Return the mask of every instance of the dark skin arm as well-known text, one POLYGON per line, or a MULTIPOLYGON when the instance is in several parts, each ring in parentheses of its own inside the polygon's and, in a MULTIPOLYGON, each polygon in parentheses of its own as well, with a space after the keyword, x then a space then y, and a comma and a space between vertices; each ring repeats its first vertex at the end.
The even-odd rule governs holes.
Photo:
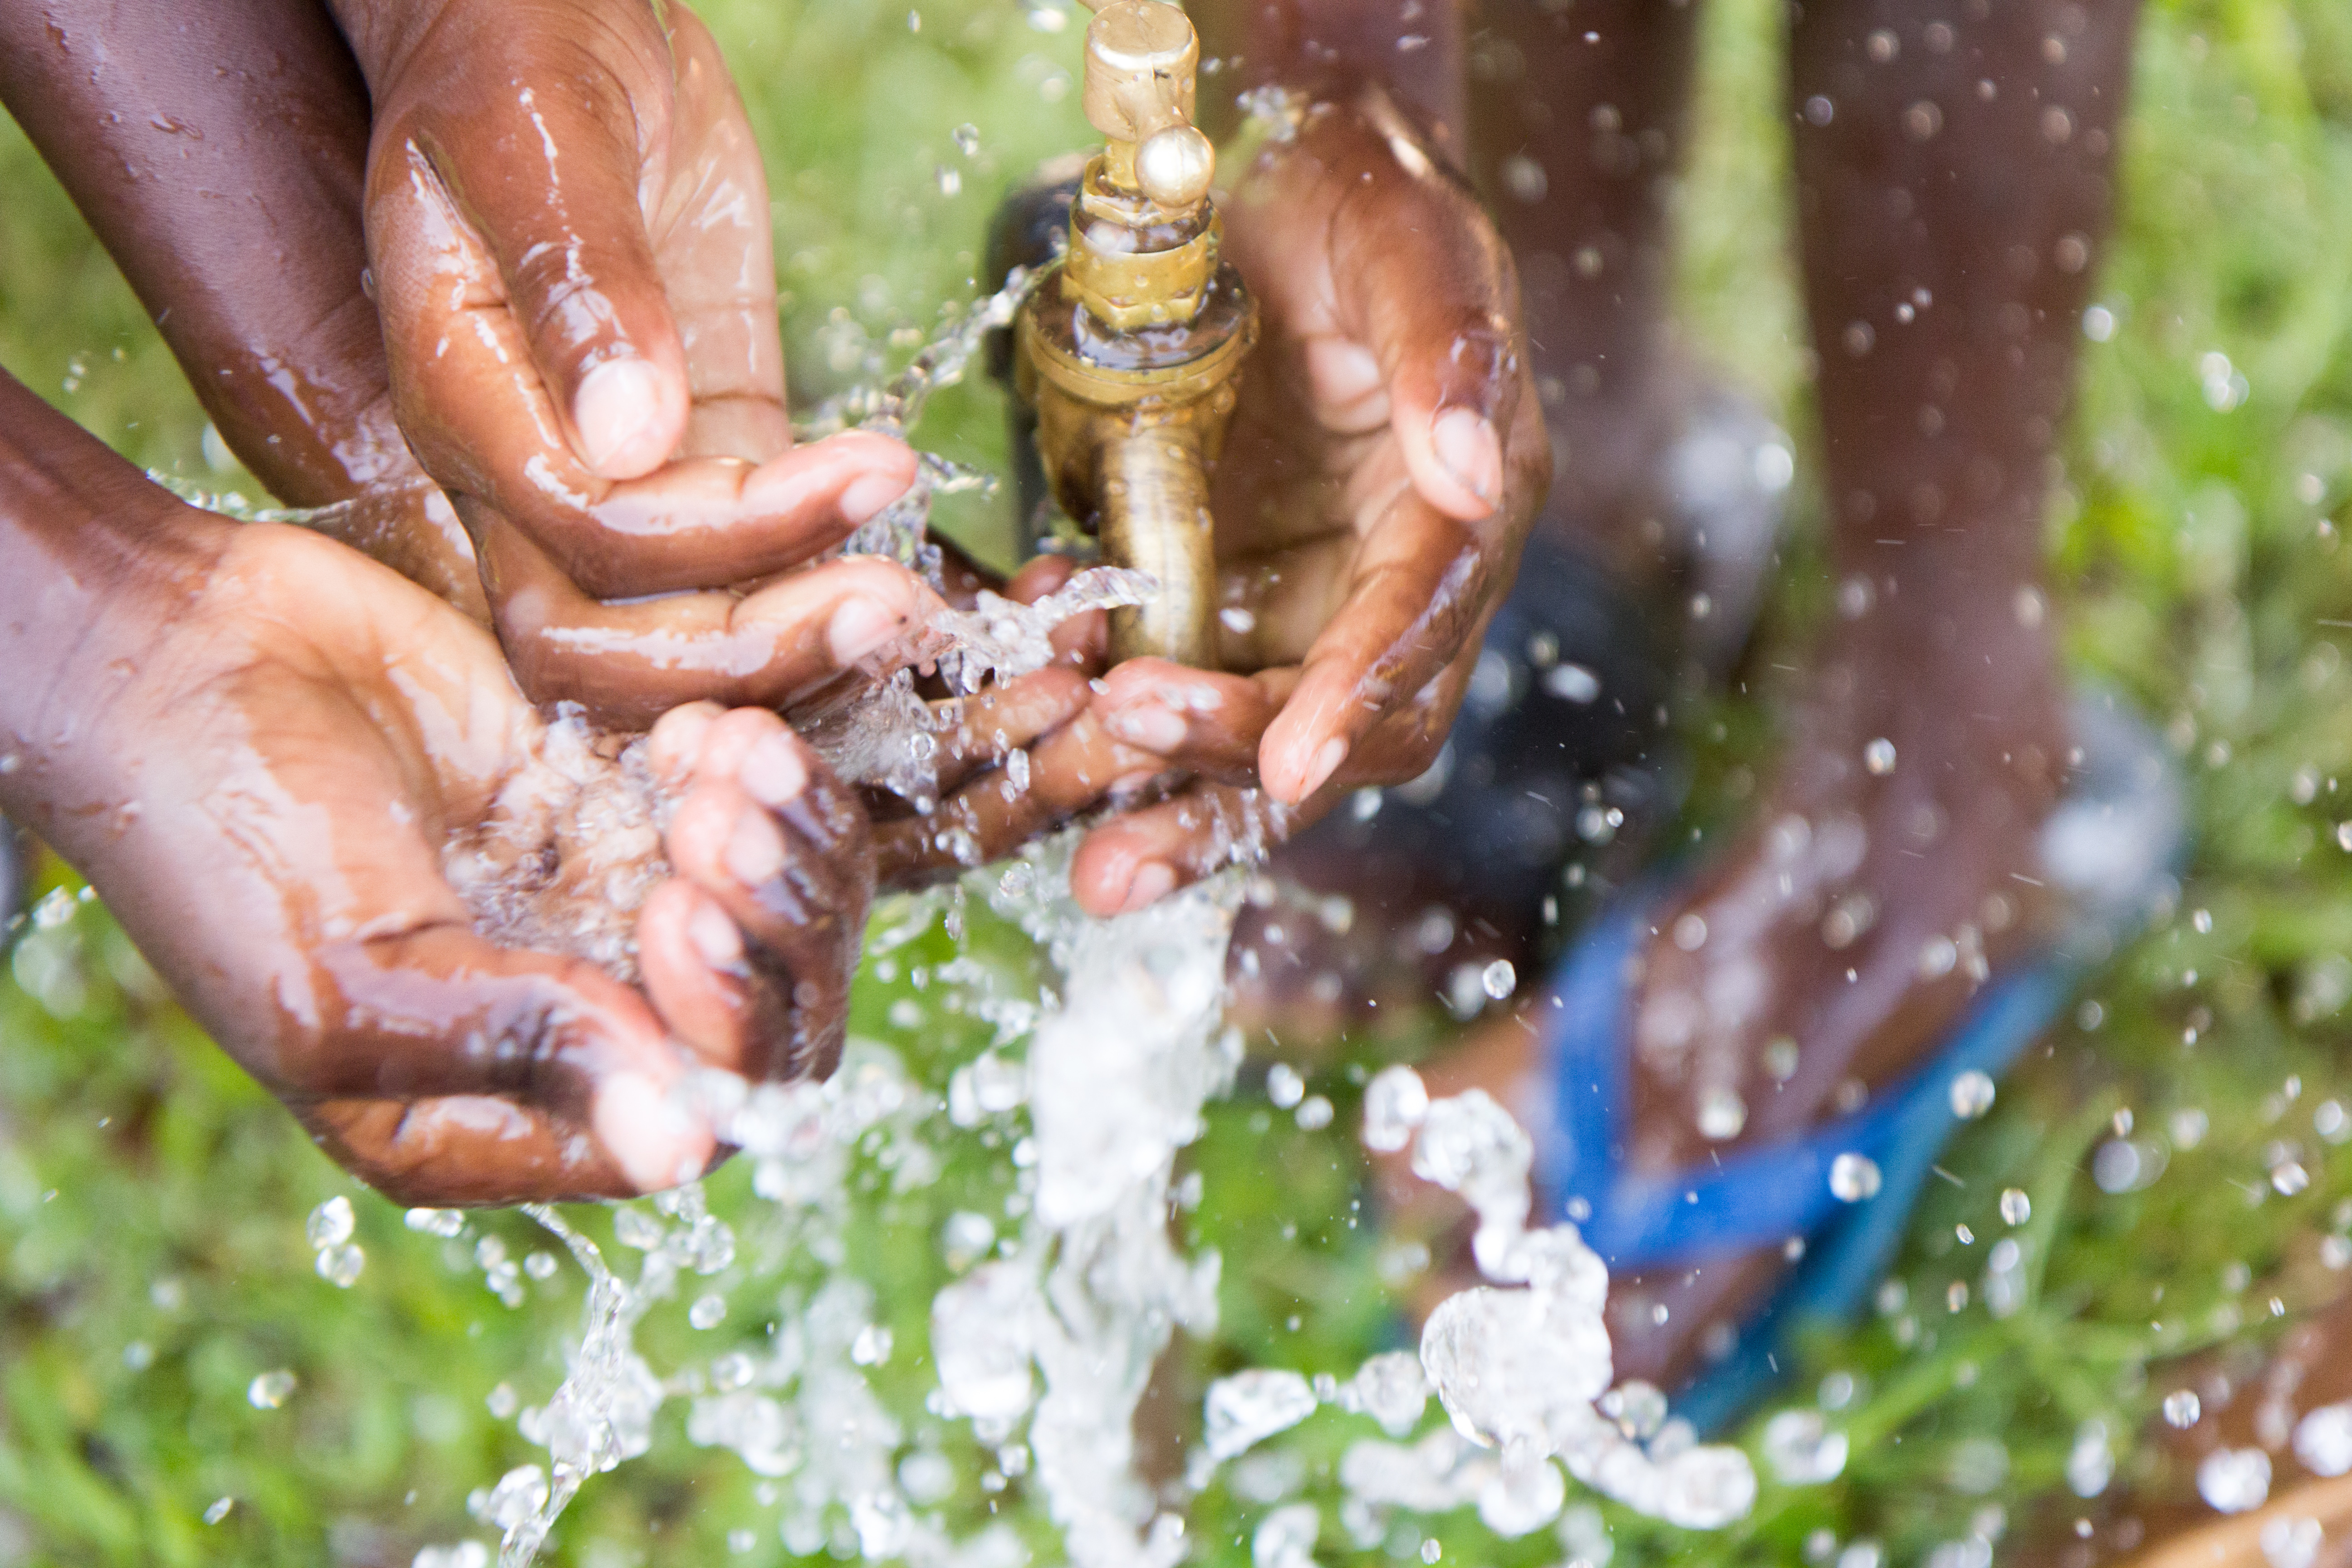
MULTIPOLYGON (((578 700, 604 722, 641 728, 675 702, 700 698, 780 705, 891 660, 931 600, 908 574, 875 561, 799 569, 906 485, 913 458, 901 444, 858 433, 789 451, 765 226, 708 222, 721 195, 764 216, 765 200, 731 89, 709 49, 623 51, 630 112, 667 114, 677 158, 671 181, 703 197, 657 209, 654 228, 686 237, 661 252, 661 277, 622 276, 617 289, 682 290, 679 338, 693 348, 692 429, 667 459, 619 484, 580 467, 530 357, 438 354, 452 340, 478 348, 507 321, 562 313, 593 295, 572 277, 504 279, 475 218, 421 188, 384 198, 385 237, 372 259, 362 233, 371 123, 367 87, 334 24, 311 0, 244 0, 167 25, 92 0, 42 5, 0 3, 0 89, 156 313, 232 446, 285 500, 340 508, 320 525, 493 624, 533 698, 578 700), (457 317, 420 323, 414 314, 436 280, 467 296, 457 317), (625 605, 600 598, 735 584, 767 577, 754 594, 687 592, 625 605), (393 423, 396 411, 447 489, 434 488, 393 423), (390 335, 364 281, 373 259, 375 290, 412 331, 390 335), (521 511, 513 525, 484 496, 521 511), (466 531, 484 543, 478 574, 466 531)), ((579 16, 499 11, 513 68, 566 70, 580 61, 547 62, 595 28, 579 16)), ((498 127, 461 126, 435 143, 458 165, 507 167, 512 141, 498 127)), ((632 187, 617 215, 572 189, 572 220, 600 234, 646 226, 632 187)), ((412 48, 390 92, 394 105, 457 87, 417 64, 412 48)), ((671 13, 680 37, 708 43, 689 16, 671 13)), ((528 208, 527 181, 507 194, 528 208)))
POLYGON ((307 0, 239 0, 127 16, 113 0, 65 0, 50 5, 0 4, 0 94, 145 304, 226 442, 278 499, 295 508, 346 507, 331 529, 478 616, 486 615, 471 551, 452 510, 431 488, 394 423, 381 328, 364 289, 360 214, 368 106, 356 65, 325 10, 307 0))
POLYGON ((636 1194, 700 1173, 717 1151, 712 1130, 677 1091, 698 1065, 776 1079, 829 1072, 838 1052, 872 872, 863 813, 772 713, 688 707, 656 727, 647 760, 676 809, 666 829, 585 812, 569 780, 611 783, 619 770, 592 756, 550 769, 558 744, 480 628, 428 594, 341 545, 282 525, 235 523, 184 506, 0 373, 0 806, 79 867, 198 1021, 353 1172, 403 1202, 469 1203, 636 1194), (646 895, 624 922, 642 979, 632 984, 582 957, 487 934, 454 878, 453 844, 520 879, 505 922, 563 931, 629 881, 646 895))

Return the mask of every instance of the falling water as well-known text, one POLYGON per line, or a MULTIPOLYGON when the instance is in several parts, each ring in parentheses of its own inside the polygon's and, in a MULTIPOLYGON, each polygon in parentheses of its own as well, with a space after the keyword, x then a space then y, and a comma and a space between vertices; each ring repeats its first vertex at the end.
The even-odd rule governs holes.
MULTIPOLYGON (((886 1044, 856 1037, 830 1081, 758 1085, 704 1070, 687 1089, 746 1163, 786 1256, 824 1266, 814 1282, 790 1286, 767 1345, 660 1373, 638 1349, 635 1331, 656 1306, 739 1263, 735 1233, 693 1184, 615 1212, 615 1237, 641 1256, 633 1279, 551 1208, 529 1207, 588 1277, 583 1320, 564 1379, 545 1404, 513 1412, 519 1435, 546 1454, 476 1493, 472 1511, 501 1534, 501 1568, 530 1563, 583 1483, 648 1449, 660 1408, 682 1401, 689 1442, 730 1449, 770 1486, 785 1546, 944 1568, 1016 1568, 1028 1550, 1003 1521, 957 1537, 934 1507, 959 1484, 946 1456, 908 1439, 909 1420, 871 1377, 896 1351, 871 1287, 842 1268, 854 1222, 853 1170, 874 1155, 898 1191, 919 1190, 977 1144, 1004 1174, 1003 1223, 959 1212, 942 1239, 954 1277, 930 1305, 931 1416, 962 1421, 992 1463, 982 1490, 1027 1471, 1074 1568, 1171 1568, 1189 1552, 1185 1505, 1232 1462, 1327 1405, 1381 1430, 1349 1448, 1339 1477, 1356 1521, 1475 1503, 1490 1529, 1521 1535, 1562 1515, 1568 1477, 1639 1510, 1691 1528, 1720 1526, 1747 1511, 1757 1482, 1738 1450, 1702 1446, 1639 1384, 1612 1391, 1603 1267, 1569 1225, 1528 1228, 1529 1140, 1498 1104, 1479 1092, 1432 1101, 1409 1068, 1391 1068, 1369 1087, 1364 1138, 1377 1152, 1412 1148, 1415 1171, 1473 1205, 1484 1284, 1445 1300, 1430 1317, 1419 1352, 1377 1354, 1346 1382, 1269 1367, 1222 1378, 1207 1392, 1203 1436, 1179 1480, 1153 1483, 1138 1465, 1135 1415, 1174 1333, 1214 1331, 1221 1258, 1181 1246, 1170 1219, 1198 1194, 1179 1190, 1178 1162, 1242 1063, 1242 1039, 1223 1019, 1225 954, 1246 871, 1265 850, 1244 827, 1219 847, 1233 868, 1136 914, 1088 920, 1069 893, 1070 834, 924 897, 885 901, 866 956, 879 964, 940 924, 967 950, 929 975, 950 1007, 993 1026, 989 1046, 932 1083, 886 1044), (1027 986, 968 950, 975 910, 1026 936, 1051 973, 1027 986), (1451 1420, 1412 1442, 1433 1390, 1451 1420)), ((542 741, 526 837, 553 832, 602 857, 581 897, 555 910, 511 896, 498 845, 453 844, 446 858, 487 931, 571 950, 627 974, 633 911, 659 877, 661 803, 635 748, 595 747, 578 718, 563 718, 542 741)), ((932 625, 931 665, 959 695, 1043 667, 1055 625, 1081 610, 1137 602, 1153 587, 1145 574, 1097 567, 1034 605, 989 595, 932 625)), ((931 807, 938 719, 906 671, 806 728, 836 773, 931 807)), ((855 423, 903 434, 1017 306, 1030 281, 1020 276, 952 324, 896 379, 827 404, 813 429, 855 423)), ((927 528, 932 496, 989 481, 928 455, 913 489, 847 543, 937 575, 927 528)), ((1312 1504, 1272 1513, 1255 1539, 1259 1561, 1305 1568, 1321 1523, 1312 1504)), ((494 1289, 519 1301, 513 1262, 489 1237, 476 1250, 494 1289)), ((467 1223, 452 1211, 416 1211, 412 1225, 457 1238, 467 1223)), ((723 1320, 726 1300, 711 1293, 688 1310, 698 1328, 723 1320)))

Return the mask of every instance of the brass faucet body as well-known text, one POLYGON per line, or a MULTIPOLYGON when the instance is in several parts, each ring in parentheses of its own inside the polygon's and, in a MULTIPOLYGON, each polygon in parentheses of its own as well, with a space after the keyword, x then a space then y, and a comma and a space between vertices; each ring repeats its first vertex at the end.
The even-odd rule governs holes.
POLYGON ((1256 336, 1255 307, 1236 271, 1219 258, 1220 220, 1206 193, 1214 158, 1191 121, 1199 44, 1181 11, 1153 0, 1110 0, 1089 26, 1085 100, 1090 121, 1106 135, 1105 151, 1089 163, 1071 208, 1069 246, 1024 306, 1015 325, 1015 392, 1037 410, 1036 437, 1045 473, 1065 514, 1097 534, 1106 562, 1150 573, 1160 585, 1152 602, 1111 612, 1112 659, 1155 655, 1198 668, 1215 668, 1216 582, 1208 476, 1220 453, 1235 401, 1237 374, 1256 336))

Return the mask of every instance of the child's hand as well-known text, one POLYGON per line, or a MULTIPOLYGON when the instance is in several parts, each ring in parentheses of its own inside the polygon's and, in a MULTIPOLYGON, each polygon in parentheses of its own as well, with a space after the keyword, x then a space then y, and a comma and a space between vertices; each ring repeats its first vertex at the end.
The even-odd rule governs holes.
POLYGON ((663 829, 606 751, 563 746, 514 685, 491 638, 451 607, 350 550, 296 529, 230 522, 179 506, 15 384, 0 380, 0 660, 16 674, 0 695, 0 805, 81 868, 197 1019, 352 1170, 403 1201, 455 1204, 638 1193, 700 1173, 718 1152, 712 1131, 672 1097, 691 1068, 705 1063, 761 1078, 824 1074, 835 1061, 872 874, 864 816, 772 714, 687 710, 650 746, 677 809, 663 829), (635 945, 642 987, 572 955, 590 915, 605 922, 611 952, 635 945), (451 868, 501 871, 501 899, 461 896, 451 868))
POLYGON ((1029 791, 1008 798, 992 773, 952 794, 925 827, 885 826, 885 873, 908 879, 950 868, 950 847, 992 858, 1153 773, 1193 777, 1173 798, 1096 826, 1072 866, 1078 900, 1098 914, 1137 908, 1230 860, 1237 846, 1270 847, 1357 787, 1409 781, 1434 761, 1466 687, 1488 616, 1508 588, 1525 535, 1549 479, 1550 456, 1525 353, 1515 272, 1488 217, 1381 96, 1317 109, 1294 141, 1270 145, 1223 206, 1227 252, 1259 299, 1264 335, 1244 372, 1234 423, 1213 484, 1224 612, 1219 655, 1226 675, 1139 658, 1107 671, 1089 711, 1032 749, 1029 791))
POLYGON ((767 187, 741 105, 709 34, 685 6, 631 0, 337 0, 335 7, 374 103, 364 198, 367 248, 401 429, 472 533, 497 629, 519 679, 535 700, 576 699, 605 723, 641 726, 668 707, 695 698, 781 706, 838 673, 887 656, 929 605, 911 580, 876 563, 851 595, 793 573, 908 489, 915 459, 903 444, 856 432, 793 449, 776 312, 767 187), (767 579, 749 599, 705 591, 767 579))

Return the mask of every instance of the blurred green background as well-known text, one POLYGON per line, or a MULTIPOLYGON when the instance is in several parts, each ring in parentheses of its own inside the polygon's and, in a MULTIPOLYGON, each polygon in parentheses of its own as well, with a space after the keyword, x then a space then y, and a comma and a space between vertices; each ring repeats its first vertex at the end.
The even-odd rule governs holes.
MULTIPOLYGON (((1895 1563, 2075 1510, 2061 1480, 2084 1421, 2106 1423, 2126 1482, 2152 1461, 2135 1441, 2166 1387, 2160 1362, 2220 1339, 2260 1340, 2341 1287, 2352 1152, 2315 1131, 2315 1107, 2352 1089, 2342 1065, 2352 984, 2351 679, 2352 566, 2339 544, 2352 488, 2352 9, 2338 0, 2163 0, 2147 7, 2125 156, 2124 230, 2100 286, 2113 336, 2085 346, 2085 382, 2053 516, 2052 546, 2074 664, 2137 695, 2193 771, 2199 848, 2177 914, 2095 982, 2090 1008, 2003 1086, 1997 1110, 1958 1142, 1912 1229, 1899 1303, 1812 1353, 1785 1399, 1829 1398, 1854 1457, 1831 1486, 1767 1489, 1752 1521, 1716 1537, 1673 1537, 1610 1510, 1617 1562, 1792 1562, 1868 1537, 1895 1563), (2025 1246, 2031 1289, 2022 1309, 1999 1320, 1949 1289, 1981 1278, 1983 1242, 2006 1234, 2025 1246), (2165 1173, 2144 1190, 2109 1195, 2086 1173, 2122 1110, 2165 1173), (2007 1185, 2032 1194, 2032 1222, 2012 1231, 1994 1213, 2007 1185), (2289 1196, 2267 1174, 2287 1157, 2314 1178, 2289 1196)), ((281 1112, 188 1026, 104 916, 53 866, 47 899, 0 977, 0 1563, 408 1563, 422 1544, 488 1538, 465 1497, 537 1453, 496 1413, 546 1398, 582 1292, 571 1266, 520 1276, 516 1308, 487 1289, 475 1245, 490 1237, 520 1259, 551 1244, 520 1215, 484 1215, 464 1245, 417 1232, 315 1152, 281 1112), (316 1276, 303 1216, 336 1193, 351 1194, 367 1265, 348 1291, 316 1276), (296 1380, 276 1408, 248 1397, 256 1376, 284 1369, 296 1380)), ((769 155, 795 395, 811 400, 898 363, 971 285, 985 217, 1008 180, 1087 136, 1071 90, 1079 26, 1066 1, 712 0, 702 8, 732 60, 769 155)), ((1391 1331, 1378 1244, 1355 1224, 1354 1096, 1366 1068, 1423 1048, 1439 1026, 1423 1018, 1312 1064, 1311 1085, 1339 1106, 1331 1129, 1302 1131, 1247 1092, 1219 1109, 1198 1157, 1207 1191, 1193 1228, 1225 1256, 1223 1330, 1190 1352, 1203 1374, 1247 1362, 1346 1373, 1391 1331)), ((0 363, 136 460, 196 486, 262 498, 223 454, 139 308, 15 128, 0 121, 0 363)), ((1698 153, 1680 192, 1684 333, 1803 433, 1810 426, 1789 255, 1773 0, 1709 0, 1698 153)), ((559 1530, 551 1561, 588 1565, 781 1562, 776 1509, 734 1456, 690 1446, 672 1405, 650 1455, 592 1483, 559 1530)), ((970 1483, 983 1461, 962 1430, 922 1415, 924 1326, 947 1215, 1002 1203, 1002 1156, 966 1136, 935 1183, 908 1191, 861 1165, 844 1268, 869 1281, 899 1349, 874 1381, 970 1483)), ((714 1205, 743 1223, 745 1260, 712 1281, 731 1310, 714 1331, 661 1313, 644 1338, 663 1369, 760 1342, 820 1272, 760 1227, 739 1169, 712 1183, 714 1205)), ((950 951, 937 929, 861 984, 857 1026, 934 1089, 986 1034, 905 978, 950 951)), ((1682 716, 1702 763, 1692 827, 1731 816, 1769 737, 1769 689, 1682 716)), ((994 468, 1003 455, 993 394, 971 386, 935 405, 919 443, 994 468)), ((1456 1562, 1549 1564, 1568 1553, 1549 1533, 1500 1544, 1466 1512, 1420 1522, 1456 1562)), ((1262 1505, 1219 1485, 1195 1516, 1202 1555, 1238 1564, 1262 1505)), ((1362 1424, 1326 1412, 1287 1439, 1306 1496, 1329 1500, 1328 1465, 1362 1424)), ((1801 536, 1764 636, 1791 645, 1823 585, 1801 536)), ((960 500, 950 523, 990 549, 1005 536, 999 503, 960 500)), ((1055 1560, 1016 1479, 995 1507, 1055 1560)))

